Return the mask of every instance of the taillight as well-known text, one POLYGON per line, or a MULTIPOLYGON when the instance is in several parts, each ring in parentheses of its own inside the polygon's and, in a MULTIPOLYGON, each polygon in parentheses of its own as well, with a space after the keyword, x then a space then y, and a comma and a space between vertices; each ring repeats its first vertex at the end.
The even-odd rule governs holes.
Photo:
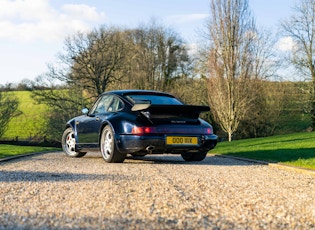
POLYGON ((211 127, 207 128, 190 128, 162 127, 154 127, 146 126, 142 127, 134 126, 132 129, 131 133, 135 135, 155 134, 170 134, 168 133, 177 134, 199 134, 208 135, 213 133, 213 131, 211 127))
POLYGON ((213 132, 211 128, 206 128, 205 130, 205 134, 212 134, 213 132))
POLYGON ((138 135, 142 135, 146 134, 155 133, 156 129, 155 131, 155 127, 140 127, 134 126, 132 129, 132 134, 138 135))

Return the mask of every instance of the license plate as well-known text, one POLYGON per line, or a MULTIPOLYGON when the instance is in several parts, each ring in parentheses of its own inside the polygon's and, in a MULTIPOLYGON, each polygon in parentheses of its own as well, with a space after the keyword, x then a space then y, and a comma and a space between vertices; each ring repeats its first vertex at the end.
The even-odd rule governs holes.
POLYGON ((167 136, 166 139, 166 144, 169 145, 198 145, 198 138, 196 137, 179 136, 167 136))

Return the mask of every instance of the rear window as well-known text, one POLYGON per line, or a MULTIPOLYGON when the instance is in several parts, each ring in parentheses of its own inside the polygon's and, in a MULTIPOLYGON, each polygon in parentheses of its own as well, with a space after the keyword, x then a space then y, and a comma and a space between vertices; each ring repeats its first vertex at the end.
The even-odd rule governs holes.
POLYGON ((132 101, 134 103, 144 103, 157 104, 162 105, 160 104, 167 105, 179 105, 183 104, 182 102, 175 98, 163 95, 150 95, 143 94, 139 95, 128 95, 128 96, 132 101))

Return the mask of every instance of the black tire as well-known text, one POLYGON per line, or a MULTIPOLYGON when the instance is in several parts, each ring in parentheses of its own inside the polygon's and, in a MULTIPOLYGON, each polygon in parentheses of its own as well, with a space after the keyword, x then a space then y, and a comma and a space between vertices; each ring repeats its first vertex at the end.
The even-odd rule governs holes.
POLYGON ((63 150, 66 154, 67 156, 72 157, 82 157, 87 153, 85 152, 79 152, 75 151, 75 148, 76 142, 73 130, 69 126, 64 132, 62 136, 62 146, 63 150))
POLYGON ((102 131, 100 143, 100 148, 102 156, 105 161, 109 163, 121 163, 125 160, 126 156, 126 154, 118 151, 116 145, 114 133, 109 125, 106 125, 102 131))
POLYGON ((181 155, 184 160, 187 161, 200 161, 204 160, 207 154, 207 152, 203 152, 193 153, 185 152, 187 153, 182 153, 181 155))

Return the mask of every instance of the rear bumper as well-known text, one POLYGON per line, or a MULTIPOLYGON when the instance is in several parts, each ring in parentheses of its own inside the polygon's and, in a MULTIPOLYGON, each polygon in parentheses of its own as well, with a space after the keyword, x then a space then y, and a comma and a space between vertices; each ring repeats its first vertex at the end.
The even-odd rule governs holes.
MULTIPOLYGON (((213 134, 209 135, 192 135, 198 138, 198 144, 194 145, 166 145, 166 135, 148 135, 144 136, 130 135, 122 135, 116 136, 117 143, 117 147, 120 152, 131 153, 143 152, 152 153, 171 153, 194 152, 201 152, 208 151, 212 149, 216 146, 218 137, 213 134)), ((179 136, 177 135, 168 135, 171 136, 179 136)))

